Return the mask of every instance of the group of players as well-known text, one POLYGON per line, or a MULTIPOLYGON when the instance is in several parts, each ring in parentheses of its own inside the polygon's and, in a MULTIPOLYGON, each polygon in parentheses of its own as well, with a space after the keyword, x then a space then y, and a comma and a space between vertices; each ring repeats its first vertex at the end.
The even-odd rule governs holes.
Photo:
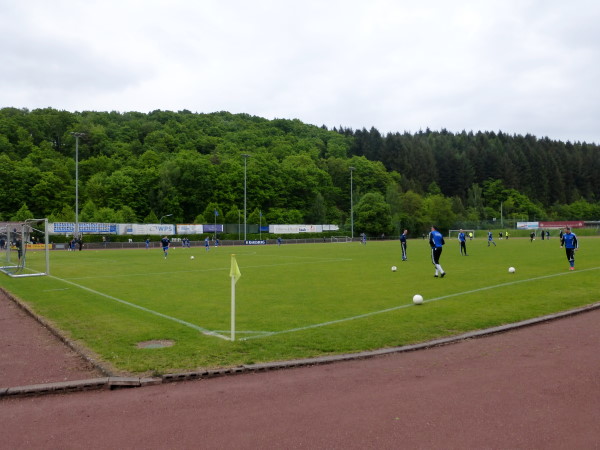
MULTIPOLYGON (((161 240, 161 244, 165 260, 168 256, 168 252, 170 247, 170 240, 166 235, 161 240)), ((205 250, 208 251, 210 250, 210 238, 206 237, 204 241, 205 250)), ((184 247, 190 248, 190 243, 188 238, 184 242, 184 247)), ((217 247, 219 246, 219 239, 215 239, 214 246, 217 247)), ((149 239, 146 242, 146 248, 149 248, 149 239)))
MULTIPOLYGON (((431 248, 431 258, 435 269, 434 278, 443 278, 446 274, 440 263, 440 259, 445 241, 442 235, 436 226, 432 226, 429 235, 429 244, 431 248)), ((560 236, 561 248, 565 248, 566 252, 566 256, 570 266, 569 270, 574 270, 575 260, 575 252, 578 248, 578 242, 576 234, 572 232, 570 227, 566 226, 560 236)), ((402 261, 407 261, 407 240, 408 230, 405 229, 401 235, 400 239, 402 254, 402 261)), ((467 256, 466 243, 467 236, 461 228, 458 235, 458 239, 460 246, 461 255, 467 256)), ((488 233, 488 248, 492 243, 495 247, 497 245, 493 240, 493 234, 491 230, 488 233)))

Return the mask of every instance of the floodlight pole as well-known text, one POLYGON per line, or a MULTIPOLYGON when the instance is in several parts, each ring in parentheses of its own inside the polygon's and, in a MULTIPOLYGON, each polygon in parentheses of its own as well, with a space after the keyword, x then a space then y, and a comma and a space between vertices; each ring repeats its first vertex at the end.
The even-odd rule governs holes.
POLYGON ((351 237, 353 240, 354 236, 354 230, 353 209, 353 171, 356 169, 353 167, 349 167, 350 173, 350 193, 351 213, 351 237))
POLYGON ((246 154, 241 154, 244 158, 244 243, 246 242, 247 238, 247 159, 252 155, 246 154))
POLYGON ((163 216, 162 216, 159 221, 159 224, 162 225, 162 220, 163 218, 172 216, 174 214, 168 214, 163 216))
POLYGON ((214 223, 214 239, 216 243, 217 229, 216 225, 217 217, 218 213, 216 209, 214 211, 214 218, 215 216, 214 223))
POLYGON ((79 193, 79 183, 78 168, 79 138, 85 136, 85 133, 77 132, 70 132, 75 138, 76 141, 75 170, 75 220, 74 237, 79 239, 79 219, 78 215, 79 193))

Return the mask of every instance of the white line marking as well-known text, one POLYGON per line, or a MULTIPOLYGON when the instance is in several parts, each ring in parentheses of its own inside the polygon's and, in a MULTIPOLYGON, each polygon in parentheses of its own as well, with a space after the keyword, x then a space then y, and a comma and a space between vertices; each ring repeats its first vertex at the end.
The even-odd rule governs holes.
POLYGON ((182 320, 158 312, 135 304, 103 293, 67 280, 52 276, 50 277, 69 284, 89 292, 123 304, 166 319, 194 329, 206 335, 218 337, 226 340, 230 340, 230 338, 209 330, 182 320))
MULTIPOLYGON (((239 339, 241 341, 266 337, 281 334, 289 333, 336 324, 377 315, 405 308, 416 306, 411 303, 386 309, 363 314, 351 317, 331 321, 317 324, 269 333, 261 335, 247 337, 239 339)), ((596 267, 572 272, 562 272, 557 274, 547 275, 537 277, 523 280, 519 280, 481 288, 447 295, 430 299, 423 301, 426 303, 437 301, 463 295, 465 295, 492 289, 509 286, 532 281, 536 281, 549 278, 571 274, 578 273, 600 269, 600 267, 596 267)))

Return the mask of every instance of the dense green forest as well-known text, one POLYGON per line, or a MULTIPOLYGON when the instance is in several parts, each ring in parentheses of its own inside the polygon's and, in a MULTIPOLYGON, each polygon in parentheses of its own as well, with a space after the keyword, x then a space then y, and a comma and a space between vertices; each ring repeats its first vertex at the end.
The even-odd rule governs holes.
POLYGON ((0 220, 18 220, 30 217, 48 217, 53 221, 74 221, 75 212, 76 146, 73 132, 84 133, 78 144, 79 221, 156 223, 167 214, 170 222, 181 223, 238 223, 244 207, 244 180, 246 175, 248 223, 272 223, 331 223, 349 229, 352 184, 354 230, 371 234, 394 233, 403 227, 423 231, 433 222, 446 229, 459 226, 475 228, 480 222, 502 217, 507 220, 600 220, 600 147, 594 144, 553 141, 546 138, 486 132, 452 134, 447 130, 381 134, 376 130, 329 129, 286 119, 269 120, 254 116, 224 112, 200 114, 187 111, 119 112, 68 112, 49 108, 32 110, 3 107, 0 112, 0 220))

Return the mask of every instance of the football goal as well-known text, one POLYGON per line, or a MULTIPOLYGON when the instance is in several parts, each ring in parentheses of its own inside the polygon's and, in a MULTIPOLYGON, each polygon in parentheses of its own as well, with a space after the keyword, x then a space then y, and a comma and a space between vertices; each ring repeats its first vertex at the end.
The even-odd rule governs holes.
POLYGON ((347 236, 332 236, 331 238, 331 242, 334 243, 343 243, 352 242, 352 238, 347 236))
MULTIPOLYGON (((462 231, 464 232, 466 239, 470 239, 475 238, 475 230, 471 229, 463 229, 462 231)), ((459 234, 461 230, 449 230, 449 238, 453 238, 458 239, 458 234, 459 234)))
POLYGON ((47 219, 29 219, 23 222, 9 224, 0 229, 0 242, 2 255, 0 261, 0 271, 12 277, 25 277, 49 275, 50 271, 49 266, 49 248, 48 225, 47 219), (44 236, 39 240, 44 242, 38 242, 36 236, 44 236), (27 263, 30 257, 34 263, 27 263))

